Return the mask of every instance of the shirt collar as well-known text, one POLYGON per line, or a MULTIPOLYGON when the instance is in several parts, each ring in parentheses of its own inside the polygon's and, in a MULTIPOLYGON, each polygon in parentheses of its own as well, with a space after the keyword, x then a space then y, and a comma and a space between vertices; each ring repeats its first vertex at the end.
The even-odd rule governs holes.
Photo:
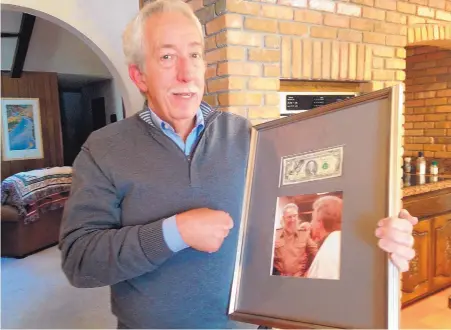
MULTIPOLYGON (((175 132, 174 128, 168 123, 164 121, 153 111, 152 111, 150 107, 148 107, 151 117, 151 119, 154 125, 162 129, 163 130, 170 130, 174 132, 175 132)), ((204 117, 203 113, 200 107, 197 111, 196 116, 196 120, 195 127, 199 129, 203 128, 204 126, 204 117)))
MULTIPOLYGON (((200 104, 200 111, 202 114, 202 116, 196 117, 196 121, 199 120, 203 123, 204 126, 214 112, 218 111, 216 110, 215 110, 209 105, 204 101, 203 100, 200 104)), ((149 108, 147 100, 145 100, 143 106, 143 107, 139 113, 138 112, 138 117, 146 123, 153 127, 157 126, 152 119, 152 112, 149 108)), ((202 127, 198 126, 199 127, 203 129, 202 127)), ((161 125, 160 128, 161 130, 161 125)))
MULTIPOLYGON (((282 232, 280 236, 280 238, 284 238, 285 234, 285 232, 283 228, 282 227, 282 232)), ((300 233, 296 230, 294 234, 295 235, 293 236, 297 238, 299 234, 300 233)))

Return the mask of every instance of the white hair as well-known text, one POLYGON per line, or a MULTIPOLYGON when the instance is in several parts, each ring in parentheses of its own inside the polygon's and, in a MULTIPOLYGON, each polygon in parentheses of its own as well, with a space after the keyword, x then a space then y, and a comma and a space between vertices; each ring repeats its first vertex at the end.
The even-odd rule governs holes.
POLYGON ((338 197, 330 195, 325 195, 327 196, 322 196, 315 200, 312 206, 314 210, 315 209, 320 209, 326 205, 329 204, 333 205, 336 207, 341 208, 342 204, 342 199, 338 197))
POLYGON ((299 212, 299 208, 297 204, 293 203, 289 203, 285 205, 282 210, 282 215, 280 220, 280 224, 283 229, 284 225, 284 216, 286 211, 292 209, 294 209, 297 213, 299 212))
POLYGON ((145 60, 145 49, 144 28, 147 21, 152 15, 167 12, 178 12, 183 14, 192 20, 196 25, 201 35, 202 43, 204 43, 204 35, 202 25, 189 4, 188 4, 182 0, 158 0, 154 1, 148 1, 132 21, 127 26, 123 34, 123 49, 127 64, 135 65, 143 71, 145 60))
POLYGON ((297 213, 299 211, 299 207, 294 203, 289 203, 285 205, 283 209, 283 212, 284 214, 286 210, 291 209, 295 209, 297 213))
POLYGON ((313 204, 313 209, 317 211, 317 214, 320 214, 320 220, 323 224, 324 229, 328 232, 330 232, 341 229, 342 217, 342 212, 343 202, 341 198, 334 196, 322 196, 316 200, 313 204))

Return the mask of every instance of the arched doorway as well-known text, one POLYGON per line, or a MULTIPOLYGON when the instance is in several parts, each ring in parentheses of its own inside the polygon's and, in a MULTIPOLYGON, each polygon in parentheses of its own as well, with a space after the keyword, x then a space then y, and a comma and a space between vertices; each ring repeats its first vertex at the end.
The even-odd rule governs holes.
POLYGON ((430 46, 439 47, 447 49, 451 49, 451 24, 418 24, 420 25, 415 25, 408 28, 407 39, 407 47, 420 46, 430 46))
MULTIPOLYGON (((13 158, 2 159, 2 179, 19 172, 45 167, 71 165, 85 139, 91 130, 90 125, 79 119, 91 115, 94 122, 94 111, 88 114, 82 109, 96 109, 97 118, 105 118, 101 126, 111 123, 110 114, 115 113, 115 120, 119 120, 136 112, 142 108, 142 96, 130 80, 122 51, 121 33, 125 26, 138 10, 138 2, 133 6, 129 3, 117 2, 111 5, 112 13, 99 13, 99 7, 105 7, 106 1, 100 0, 82 7, 79 1, 69 0, 61 8, 49 2, 39 2, 23 0, 4 0, 1 5, 2 12, 8 15, 17 14, 19 24, 16 32, 22 31, 20 17, 28 16, 36 18, 36 23, 32 29, 30 44, 39 39, 43 44, 34 42, 34 47, 27 47, 28 51, 21 57, 25 63, 19 71, 25 71, 28 78, 14 79, 11 70, 11 78, 7 70, 2 73, 2 82, 9 77, 8 84, 2 84, 3 97, 16 98, 36 98, 41 106, 39 114, 45 122, 41 124, 43 132, 38 134, 43 142, 41 152, 45 157, 37 159, 13 158), (60 82, 62 75, 72 78, 99 78, 108 79, 110 93, 96 85, 97 89, 86 98, 78 93, 73 93, 67 98, 61 98, 69 94, 61 89, 60 82), (66 49, 65 54, 72 52, 77 54, 78 60, 73 56, 61 56, 60 48, 66 49), (117 26, 103 24, 106 19, 117 22, 117 26), (47 50, 39 52, 39 56, 33 56, 39 48, 47 50), (40 86, 36 90, 28 86, 40 86), (67 40, 61 43, 54 40, 67 40), (123 115, 122 107, 127 113, 123 115), (43 21, 47 22, 44 29, 43 21), (96 61, 89 60, 96 57, 96 61)), ((86 84, 86 80, 80 80, 77 85, 86 84)), ((26 38, 21 33, 21 40, 26 38)), ((91 92, 96 87, 91 86, 91 92)))
MULTIPOLYGON (((417 24, 409 27, 407 32, 406 55, 405 104, 405 117, 404 156, 416 158, 422 151, 427 163, 427 171, 429 175, 429 165, 434 161, 438 163, 440 175, 451 173, 451 24, 417 24)), ((431 228, 431 232, 442 233, 446 236, 445 228, 433 217, 426 219, 422 219, 421 225, 414 230, 416 256, 411 265, 411 269, 402 275, 402 304, 407 307, 418 297, 432 294, 446 287, 447 282, 441 280, 442 276, 439 269, 440 263, 440 253, 430 250, 428 241, 420 238, 427 232, 420 228, 431 228), (434 286, 428 285, 434 282, 434 286)), ((439 234, 432 242, 431 247, 442 239, 439 234)), ((417 176, 419 183, 425 177, 425 184, 434 181, 426 181, 426 176, 417 176)), ((446 306, 444 296, 442 305, 446 306)), ((415 312, 414 308, 408 312, 415 312)))
MULTIPOLYGON (((15 11, 24 12, 49 21, 57 25, 71 33, 84 42, 102 61, 111 73, 117 85, 117 88, 123 99, 125 111, 127 116, 139 110, 142 106, 142 97, 139 92, 129 79, 127 70, 122 53, 120 33, 116 31, 115 36, 111 35, 105 27, 99 22, 98 26, 89 21, 85 20, 85 12, 95 12, 96 8, 100 3, 91 5, 93 8, 82 6, 76 1, 66 1, 63 8, 55 5, 49 2, 39 2, 23 0, 3 0, 1 6, 1 10, 15 11)), ((121 11, 121 20, 126 21, 132 17, 139 9, 139 3, 137 0, 135 5, 127 4, 116 4, 127 7, 118 9, 121 11)))
POLYGON ((438 162, 440 173, 451 173, 451 139, 450 135, 451 121, 451 24, 419 24, 408 27, 406 52, 405 107, 405 156, 417 157, 421 151, 426 158, 428 167, 432 161, 438 162))

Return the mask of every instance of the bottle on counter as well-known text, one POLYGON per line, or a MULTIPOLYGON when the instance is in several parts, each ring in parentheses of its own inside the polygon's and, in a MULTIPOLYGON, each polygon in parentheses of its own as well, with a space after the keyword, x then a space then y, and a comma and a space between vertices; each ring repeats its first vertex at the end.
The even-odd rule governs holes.
POLYGON ((417 181, 419 185, 422 185, 426 183, 426 175, 420 174, 418 175, 418 179, 417 181))
POLYGON ((404 160, 404 169, 405 173, 411 173, 412 169, 411 161, 411 157, 405 157, 404 160))
POLYGON ((403 177, 404 181, 403 186, 404 184, 404 188, 405 187, 411 186, 411 176, 410 172, 406 172, 403 177))
POLYGON ((438 175, 438 162, 436 161, 432 161, 431 165, 430 166, 430 174, 433 175, 438 175))
POLYGON ((426 173, 426 161, 423 155, 423 152, 419 152, 418 157, 416 163, 416 173, 420 175, 425 175, 426 173))

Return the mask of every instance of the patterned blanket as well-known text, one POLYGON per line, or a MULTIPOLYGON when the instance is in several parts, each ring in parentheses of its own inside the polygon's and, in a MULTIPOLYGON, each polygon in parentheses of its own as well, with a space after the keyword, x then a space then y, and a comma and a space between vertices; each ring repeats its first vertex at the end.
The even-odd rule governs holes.
POLYGON ((25 224, 35 221, 39 219, 39 214, 48 211, 57 209, 63 207, 70 193, 70 189, 72 181, 72 167, 65 166, 63 167, 54 167, 17 173, 3 180, 1 185, 2 201, 2 205, 9 205, 14 207, 18 210, 20 215, 23 216, 25 224))

